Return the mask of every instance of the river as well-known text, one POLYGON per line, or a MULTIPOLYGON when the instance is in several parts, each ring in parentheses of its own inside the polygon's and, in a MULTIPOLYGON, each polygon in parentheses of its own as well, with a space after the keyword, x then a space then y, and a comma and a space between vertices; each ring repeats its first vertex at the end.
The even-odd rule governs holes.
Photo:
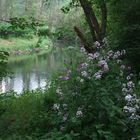
POLYGON ((8 65, 11 72, 12 72, 11 77, 5 77, 0 84, 0 92, 2 93, 10 91, 14 91, 18 93, 20 93, 25 90, 34 90, 38 88, 45 88, 45 87, 47 83, 54 73, 55 73, 62 70, 63 68, 65 60, 69 58, 70 60, 70 53, 68 54, 65 50, 64 52, 64 48, 59 47, 54 49, 49 53, 45 53, 40 55, 38 54, 34 54, 29 57, 20 60, 19 57, 20 56, 16 56, 14 60, 12 61, 11 62, 9 57, 9 61, 8 65))

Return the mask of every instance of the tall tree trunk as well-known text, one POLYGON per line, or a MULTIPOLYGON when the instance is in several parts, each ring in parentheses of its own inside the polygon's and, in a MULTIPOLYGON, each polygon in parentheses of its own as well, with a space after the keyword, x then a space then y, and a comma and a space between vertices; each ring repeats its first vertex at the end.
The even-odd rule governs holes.
POLYGON ((102 18, 101 25, 101 38, 103 39, 104 38, 106 34, 107 20, 107 8, 105 0, 102 0, 101 5, 100 3, 101 13, 102 18))
POLYGON ((87 21, 87 22, 89 25, 93 40, 94 41, 96 40, 100 42, 100 44, 105 36, 106 32, 107 16, 107 9, 105 0, 100 1, 101 16, 102 20, 101 21, 101 26, 99 23, 95 14, 94 10, 92 6, 92 3, 88 0, 79 0, 80 3, 84 11, 87 21))
POLYGON ((87 21, 89 25, 90 29, 93 39, 93 41, 97 40, 100 41, 101 40, 100 37, 100 27, 98 21, 92 8, 92 4, 87 0, 79 0, 82 7, 84 11, 87 21))
POLYGON ((79 28, 75 26, 74 29, 77 35, 80 39, 84 45, 85 49, 86 49, 86 51, 90 53, 94 51, 94 49, 90 46, 92 45, 88 43, 87 40, 84 35, 80 30, 79 28))

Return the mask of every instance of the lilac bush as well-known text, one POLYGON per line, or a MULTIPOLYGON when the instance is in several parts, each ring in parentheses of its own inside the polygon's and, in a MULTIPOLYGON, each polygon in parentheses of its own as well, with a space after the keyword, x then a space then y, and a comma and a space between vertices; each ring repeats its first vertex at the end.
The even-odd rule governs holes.
POLYGON ((124 140, 133 138, 138 139, 140 130, 137 126, 140 124, 140 113, 139 86, 136 80, 135 74, 133 74, 131 68, 124 63, 122 59, 126 54, 126 50, 116 51, 111 50, 107 43, 106 38, 101 46, 100 42, 95 42, 94 46, 96 51, 93 53, 87 53, 85 49, 81 48, 82 57, 79 58, 81 61, 75 69, 66 68, 69 69, 59 77, 55 84, 57 88, 56 90, 57 102, 53 105, 53 109, 57 116, 60 122, 58 127, 65 133, 68 133, 72 131, 79 134, 76 139, 95 139, 100 140, 105 139, 110 140, 114 139, 117 140, 121 139, 124 140))

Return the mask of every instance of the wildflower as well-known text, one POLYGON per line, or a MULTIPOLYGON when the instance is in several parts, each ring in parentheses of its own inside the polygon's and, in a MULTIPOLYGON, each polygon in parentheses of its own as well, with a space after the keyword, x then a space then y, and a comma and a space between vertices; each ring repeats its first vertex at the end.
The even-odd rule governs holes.
POLYGON ((117 62, 119 65, 122 61, 123 60, 117 60, 117 62))
POLYGON ((125 55, 126 54, 126 50, 122 50, 121 53, 121 55, 125 55))
POLYGON ((89 61, 94 59, 94 55, 91 53, 89 53, 88 56, 88 58, 87 58, 89 61))
POLYGON ((95 73, 93 77, 95 77, 97 79, 101 79, 102 75, 102 73, 103 72, 99 71, 95 73))
POLYGON ((62 91, 60 87, 59 86, 56 90, 56 92, 61 98, 63 95, 62 91))
POLYGON ((125 100, 129 102, 133 100, 132 99, 133 97, 129 94, 125 96, 125 100))
POLYGON ((59 80, 61 80, 65 81, 69 80, 69 76, 59 76, 59 80))
POLYGON ((128 106, 124 106, 124 111, 130 113, 135 113, 136 111, 136 109, 132 107, 128 106))
POLYGON ((122 90, 122 92, 127 93, 128 92, 127 88, 124 87, 122 90))
POLYGON ((79 109, 76 113, 77 118, 78 117, 82 117, 83 115, 82 111, 80 110, 79 109))
POLYGON ((93 59, 96 59, 101 55, 97 52, 93 54, 93 59))
POLYGON ((106 63, 103 67, 103 69, 105 72, 109 70, 109 68, 107 64, 106 63))
POLYGON ((134 88, 135 85, 134 84, 132 81, 129 81, 127 84, 128 87, 130 88, 134 88))
POLYGON ((125 65, 121 65, 120 67, 123 71, 125 69, 125 65))
POLYGON ((107 54, 108 58, 112 58, 114 53, 111 49, 107 54))
POLYGON ((83 63, 79 66, 81 66, 81 68, 87 68, 88 64, 87 63, 83 63))
POLYGON ((140 116, 135 114, 136 113, 132 113, 130 117, 129 118, 129 119, 134 120, 139 120, 140 118, 140 116))
POLYGON ((129 80, 132 78, 129 76, 128 75, 126 79, 129 80))
POLYGON ((84 81, 84 79, 80 79, 80 82, 83 83, 84 81))
POLYGON ((81 79, 79 76, 75 79, 78 81, 82 80, 81 79))
POLYGON ((101 60, 98 62, 98 66, 102 66, 107 65, 107 62, 105 60, 101 60))
POLYGON ((86 51, 84 47, 81 47, 80 51, 83 53, 87 52, 86 51))
POLYGON ((100 43, 97 41, 94 43, 97 48, 100 46, 100 43))
POLYGON ((121 52, 119 51, 118 50, 115 54, 119 56, 121 55, 121 52))
POLYGON ((87 77, 88 75, 88 73, 86 71, 82 71, 81 74, 83 77, 87 77))
POLYGON ((55 103, 53 106, 54 111, 55 110, 59 110, 60 106, 60 104, 55 103))

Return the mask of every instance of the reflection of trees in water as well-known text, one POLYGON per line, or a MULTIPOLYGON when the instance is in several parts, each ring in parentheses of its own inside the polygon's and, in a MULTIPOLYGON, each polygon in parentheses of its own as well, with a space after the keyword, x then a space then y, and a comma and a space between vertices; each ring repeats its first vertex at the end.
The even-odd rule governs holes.
MULTIPOLYGON (((42 85, 45 86, 45 79, 47 82, 47 78, 52 76, 53 73, 57 71, 62 69, 64 65, 65 59, 68 59, 70 62, 70 57, 74 57, 71 55, 75 55, 76 54, 71 54, 71 52, 67 51, 62 47, 59 47, 55 49, 55 50, 48 54, 38 55, 32 57, 34 58, 20 62, 16 62, 9 65, 14 73, 13 75, 16 77, 10 78, 5 78, 4 81, 3 80, 6 91, 13 89, 12 90, 22 91, 24 87, 24 89, 32 90, 33 89, 42 87, 42 85)), ((3 84, 1 82, 0 84, 0 92, 2 89, 3 84)))
POLYGON ((0 79, 0 93, 4 92, 2 90, 2 81, 0 79))

